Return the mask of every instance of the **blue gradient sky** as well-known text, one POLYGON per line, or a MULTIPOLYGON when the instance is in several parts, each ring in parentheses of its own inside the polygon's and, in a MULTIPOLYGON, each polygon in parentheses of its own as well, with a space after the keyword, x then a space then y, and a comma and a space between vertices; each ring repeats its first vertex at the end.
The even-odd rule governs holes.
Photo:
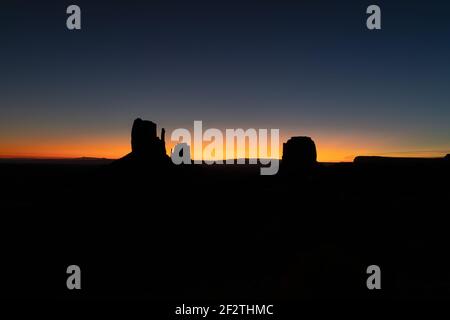
POLYGON ((293 135, 309 135, 317 142, 319 161, 351 160, 357 154, 422 155, 434 156, 450 152, 450 3, 446 1, 203 1, 2 1, 0 13, 0 156, 94 156, 117 157, 128 151, 131 122, 138 116, 155 121, 169 131, 179 127, 191 128, 194 120, 203 120, 205 127, 230 128, 280 128, 283 141, 293 135), (382 30, 373 32, 365 29, 366 7, 376 2, 382 8, 382 30), (82 31, 68 31, 65 26, 65 8, 72 3, 82 8, 82 31))

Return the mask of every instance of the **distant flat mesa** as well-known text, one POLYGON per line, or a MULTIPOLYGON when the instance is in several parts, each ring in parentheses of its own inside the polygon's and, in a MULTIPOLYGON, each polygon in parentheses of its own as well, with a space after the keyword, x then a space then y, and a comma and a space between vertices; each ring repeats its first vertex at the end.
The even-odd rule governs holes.
POLYGON ((427 164, 445 161, 450 161, 450 154, 448 154, 444 157, 427 158, 419 157, 396 157, 374 156, 356 156, 353 162, 356 164, 385 165, 402 165, 409 164, 413 165, 422 164, 427 164))

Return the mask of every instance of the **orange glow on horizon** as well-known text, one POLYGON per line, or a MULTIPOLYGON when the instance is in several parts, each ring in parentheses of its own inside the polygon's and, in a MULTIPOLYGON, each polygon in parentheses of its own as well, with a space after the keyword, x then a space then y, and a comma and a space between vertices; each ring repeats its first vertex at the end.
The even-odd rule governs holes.
MULTIPOLYGON (((19 140, 15 144, 0 142, 0 158, 77 158, 84 157, 118 159, 131 152, 130 139, 128 138, 90 137, 92 138, 70 139, 64 139, 64 144, 60 141, 62 138, 45 143, 37 141, 32 141, 19 140)), ((353 161, 354 157, 361 155, 370 155, 416 157, 441 157, 445 155, 445 152, 404 152, 400 148, 396 148, 399 152, 386 152, 394 148, 387 145, 383 145, 378 141, 360 137, 358 139, 351 137, 323 138, 319 136, 315 139, 318 157, 318 161, 323 162, 346 162, 353 161)), ((283 142, 287 141, 289 137, 280 137, 279 152, 278 158, 282 158, 282 148, 283 142)), ((169 156, 176 142, 166 141, 166 151, 169 156)), ((245 155, 248 157, 248 144, 246 143, 245 155)), ((208 142, 203 142, 203 150, 207 146, 208 142)), ((191 145, 191 155, 194 160, 193 151, 191 145)), ((212 158, 205 157, 206 161, 212 158)), ((270 145, 268 152, 270 155, 270 145)))
POLYGON ((102 158, 116 159, 121 157, 130 152, 129 141, 125 141, 104 139, 94 139, 87 141, 73 142, 69 141, 63 144, 57 141, 53 141, 46 144, 30 143, 18 143, 14 145, 8 144, 0 144, 0 157, 3 158, 75 158, 85 157, 102 158))

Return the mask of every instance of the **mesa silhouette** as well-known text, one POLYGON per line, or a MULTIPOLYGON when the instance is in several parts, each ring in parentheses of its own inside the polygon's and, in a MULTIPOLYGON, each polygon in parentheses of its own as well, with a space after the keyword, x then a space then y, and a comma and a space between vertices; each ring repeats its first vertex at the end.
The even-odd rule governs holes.
MULTIPOLYGON (((131 133, 131 146, 132 152, 114 162, 115 166, 155 166, 166 167, 171 164, 169 157, 167 156, 165 144, 165 129, 161 128, 161 138, 157 138, 157 124, 151 121, 138 118, 134 120, 131 133)), ((283 144, 283 159, 284 170, 288 171, 292 173, 302 170, 313 169, 317 164, 317 155, 315 143, 310 137, 293 137, 283 144)), ((189 148, 188 144, 180 144, 174 147, 174 151, 179 152, 182 156, 183 147, 189 148)))

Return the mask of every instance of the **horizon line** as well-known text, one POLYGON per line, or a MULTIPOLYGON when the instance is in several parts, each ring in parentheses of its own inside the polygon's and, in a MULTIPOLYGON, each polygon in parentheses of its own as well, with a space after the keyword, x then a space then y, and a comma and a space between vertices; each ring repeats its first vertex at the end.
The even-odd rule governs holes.
MULTIPOLYGON (((73 157, 55 156, 31 156, 9 155, 0 155, 0 160, 43 160, 41 161, 50 160, 76 160, 95 161, 97 160, 114 161, 121 159, 123 157, 117 158, 98 157, 86 156, 73 157)), ((384 156, 383 153, 377 155, 373 154, 367 155, 359 155, 355 156, 350 160, 338 160, 316 161, 319 163, 349 163, 353 162, 356 158, 361 157, 377 157, 382 158, 405 159, 441 159, 445 158, 447 154, 443 154, 442 156, 419 157, 415 156, 384 156)), ((282 158, 223 158, 225 159, 214 160, 217 161, 221 161, 225 162, 231 160, 235 162, 239 160, 247 160, 245 161, 254 160, 275 160, 282 161, 282 158)), ((202 162, 207 161, 214 161, 210 159, 202 159, 202 162)), ((395 152, 384 153, 387 154, 395 154, 395 152)), ((408 152, 398 152, 398 154, 406 153, 408 152)), ((191 159, 191 161, 195 161, 199 159, 191 159)))

